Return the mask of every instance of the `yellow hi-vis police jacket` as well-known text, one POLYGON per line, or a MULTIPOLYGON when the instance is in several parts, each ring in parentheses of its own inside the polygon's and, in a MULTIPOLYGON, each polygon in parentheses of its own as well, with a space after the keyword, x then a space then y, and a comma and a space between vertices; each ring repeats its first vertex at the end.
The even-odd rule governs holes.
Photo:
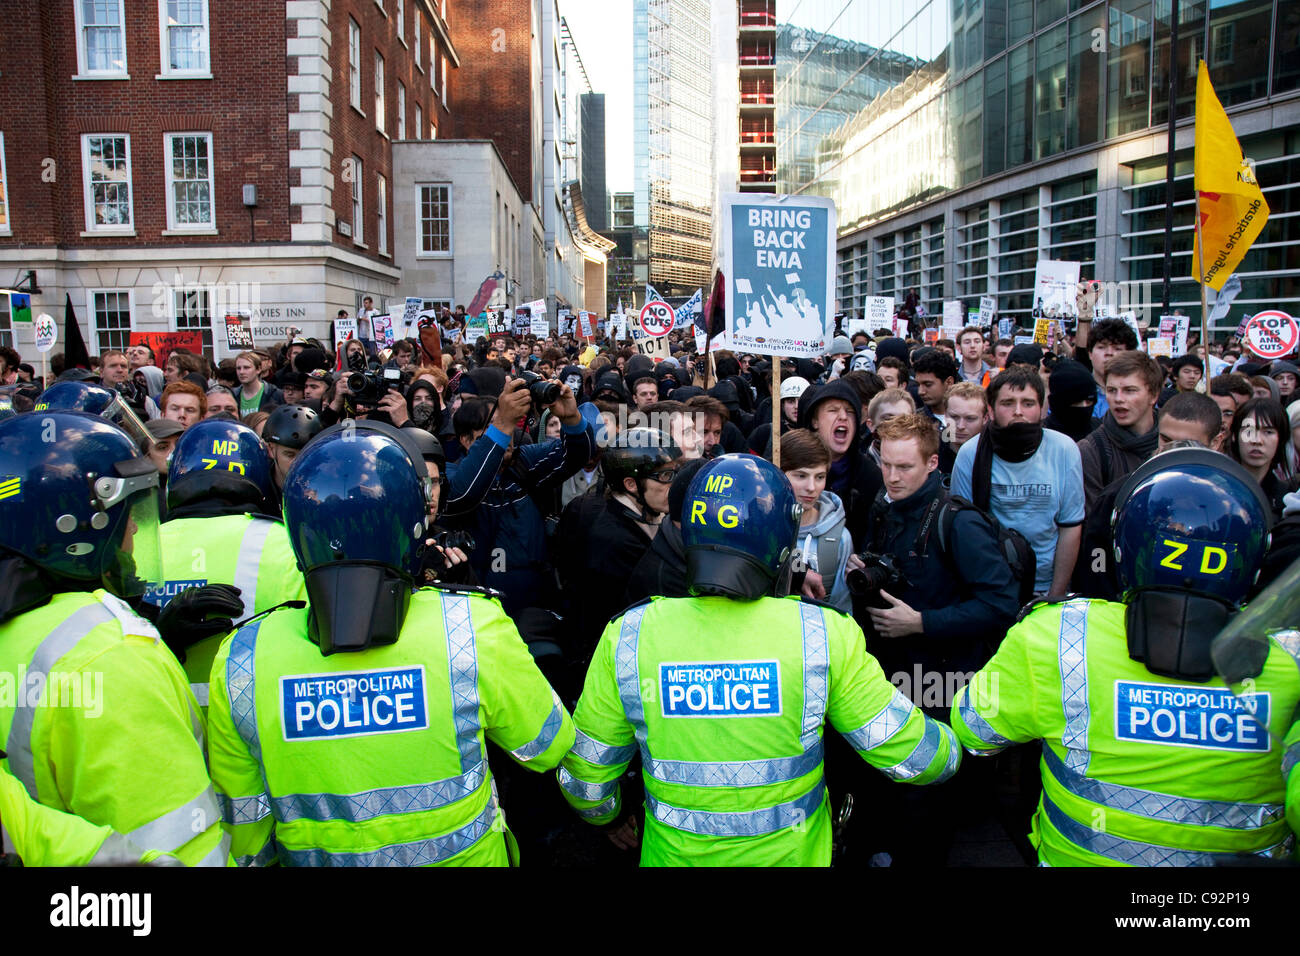
POLYGON ((138 847, 171 853, 188 865, 226 866, 230 861, 229 840, 222 832, 220 811, 204 762, 203 723, 185 675, 154 627, 108 591, 57 593, 49 603, 0 624, 0 727, 8 768, 37 802, 116 830, 138 847))
POLYGON ((0 831, 6 853, 16 853, 24 866, 123 866, 158 862, 177 866, 179 862, 157 850, 143 850, 109 827, 96 825, 73 814, 63 812, 36 802, 10 773, 0 767, 0 831))
POLYGON ((654 598, 611 620, 598 644, 576 712, 577 740, 558 775, 565 797, 581 816, 596 825, 612 821, 622 808, 618 779, 639 747, 646 791, 646 828, 641 859, 642 865, 829 865, 832 837, 822 765, 822 729, 827 717, 864 759, 894 779, 920 784, 944 781, 956 771, 962 753, 949 727, 926 717, 886 679, 877 662, 866 653, 862 632, 849 615, 793 597, 742 602, 720 597, 654 598))
MULTIPOLYGON (((235 514, 165 520, 160 528, 164 583, 145 594, 145 601, 162 608, 181 591, 210 584, 225 584, 240 587, 244 610, 238 620, 249 618, 289 600, 306 600, 305 580, 298 568, 284 525, 278 520, 259 515, 235 514)), ((206 712, 209 696, 209 678, 212 662, 223 634, 204 639, 186 649, 183 666, 199 704, 206 712)))
POLYGON ((951 725, 971 753, 992 753, 1010 744, 1042 739, 1042 793, 1030 836, 1044 865, 1215 865, 1241 853, 1272 855, 1288 852, 1289 833, 1284 811, 1283 755, 1271 736, 1286 733, 1300 697, 1300 674, 1289 652, 1275 640, 1262 672, 1250 687, 1231 688, 1218 678, 1201 683, 1155 675, 1128 656, 1124 604, 1080 599, 1038 607, 1011 629, 996 654, 954 700, 951 725))
POLYGON ((507 865, 510 841, 487 762, 485 734, 530 770, 554 769, 575 738, 572 722, 497 600, 475 593, 428 588, 414 591, 397 643, 324 656, 309 637, 308 609, 282 609, 242 627, 224 640, 213 664, 209 717, 211 770, 239 864, 317 866, 507 865))

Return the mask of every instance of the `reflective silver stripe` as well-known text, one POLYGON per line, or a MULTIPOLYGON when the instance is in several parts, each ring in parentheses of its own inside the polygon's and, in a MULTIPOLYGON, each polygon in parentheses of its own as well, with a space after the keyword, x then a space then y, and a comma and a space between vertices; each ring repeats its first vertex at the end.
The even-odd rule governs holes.
POLYGON ((1068 751, 1065 761, 1066 766, 1081 774, 1086 773, 1090 759, 1088 747, 1088 727, 1090 715, 1086 663, 1086 618, 1089 602, 1085 600, 1069 601, 1063 608, 1058 640, 1058 651, 1062 691, 1062 702, 1065 721, 1062 742, 1068 751))
POLYGON ((694 810, 675 807, 658 800, 647 789, 646 796, 646 809, 657 821, 669 827, 708 836, 725 837, 745 837, 761 835, 807 822, 820 807, 825 794, 825 782, 820 780, 815 787, 800 798, 774 807, 751 811, 729 812, 694 810))
MULTIPOLYGON (((1085 850, 1112 860, 1134 866, 1210 866, 1237 862, 1238 854, 1222 852, 1190 851, 1125 839, 1095 830, 1072 819, 1044 795, 1043 806, 1051 823, 1068 841, 1085 850)), ((1265 856, 1271 854, 1274 848, 1259 851, 1254 855, 1265 856)))
POLYGON ((1284 779, 1288 777, 1297 764, 1300 763, 1300 741, 1289 746, 1283 757, 1282 764, 1282 774, 1284 779))
POLYGON ((1219 827, 1245 830, 1262 828, 1285 818, 1285 805, 1240 803, 1189 798, 1133 788, 1088 778, 1069 769, 1045 742, 1043 748, 1044 763, 1055 779, 1065 790, 1089 802, 1158 821, 1207 827, 1219 827))
POLYGON ((815 605, 800 603, 802 628, 804 669, 804 703, 801 740, 806 755, 815 748, 820 763, 820 729, 824 723, 829 693, 829 651, 823 610, 815 605))
POLYGON ((240 867, 265 867, 279 856, 275 839, 271 837, 256 855, 238 857, 235 864, 240 867))
POLYGON ((636 744, 618 746, 607 744, 593 738, 581 730, 577 728, 575 743, 570 753, 575 755, 590 763, 602 766, 620 766, 628 763, 636 752, 636 744))
POLYGON ((190 687, 200 707, 205 707, 209 706, 210 685, 208 681, 200 683, 191 683, 190 687))
POLYGON ((889 741, 901 730, 915 709, 913 703, 900 690, 896 689, 891 698, 884 708, 861 727, 842 734, 854 749, 860 751, 868 751, 876 749, 889 741))
POLYGON ((231 856, 231 838, 229 834, 223 833, 217 846, 194 866, 201 867, 218 867, 223 868, 227 866, 231 856))
POLYGON ((928 769, 934 758, 944 737, 942 725, 926 716, 925 721, 925 730, 922 738, 910 754, 900 763, 882 770, 886 775, 896 780, 911 779, 920 775, 928 769))
POLYGON ((746 761, 724 762, 701 762, 661 760, 650 757, 643 758, 643 766, 651 777, 662 782, 705 787, 752 787, 795 780, 816 769, 822 762, 823 752, 821 739, 815 739, 812 748, 797 756, 746 761))
POLYGON ((1284 630, 1274 631, 1270 636, 1300 664, 1300 630, 1289 628, 1284 630))
POLYGON ((943 769, 934 782, 937 783, 945 781, 952 777, 959 765, 962 749, 954 731, 946 725, 939 724, 949 742, 949 752, 943 769))
POLYGON ((353 853, 331 852, 318 848, 295 850, 280 847, 280 861, 291 866, 369 867, 390 866, 420 866, 441 862, 471 847, 491 831, 497 812, 496 799, 489 799, 483 811, 473 821, 458 829, 438 837, 406 843, 390 845, 371 851, 353 853))
POLYGON ((284 822, 306 819, 318 821, 337 820, 360 822, 387 815, 428 811, 447 806, 468 796, 485 783, 484 765, 480 762, 467 774, 430 783, 384 788, 352 794, 293 794, 270 798, 271 806, 277 820, 284 822))
POLYGON ((533 740, 510 752, 516 759, 527 762, 543 754, 554 742, 563 725, 565 710, 557 695, 552 690, 553 702, 553 707, 537 736, 533 740))
POLYGON ((256 600, 259 568, 263 549, 269 533, 276 523, 267 519, 254 518, 249 521, 240 544, 233 580, 233 584, 241 590, 240 598, 244 605, 243 618, 247 619, 256 613, 256 600))
POLYGON ((958 714, 968 730, 982 742, 999 749, 1010 745, 1014 742, 996 732, 986 720, 978 713, 970 702, 970 684, 961 690, 962 697, 958 709, 958 714))
POLYGON ((618 778, 602 783, 596 783, 584 781, 577 778, 565 768, 561 767, 558 773, 558 778, 561 788, 576 799, 599 801, 605 800, 617 790, 619 782, 618 778))
POLYGON ((213 787, 208 786, 201 794, 186 803, 131 831, 127 835, 129 839, 146 849, 158 849, 170 852, 187 843, 200 833, 223 820, 213 787))
POLYGON ((32 750, 32 735, 34 719, 43 702, 50 672, 56 663, 96 627, 115 619, 111 610, 97 602, 78 609, 52 630, 37 647, 27 668, 28 706, 16 707, 5 748, 8 754, 9 769, 23 784, 33 799, 40 800, 35 779, 35 757, 32 750), (33 675, 39 675, 39 682, 33 681, 33 675))
POLYGON ((478 737, 480 723, 475 638, 471 615, 470 602, 468 596, 442 593, 441 598, 449 661, 450 686, 454 720, 463 776, 481 772, 484 758, 478 737))
POLYGON ((254 760, 262 765, 261 750, 257 727, 254 667, 255 647, 262 620, 238 629, 232 641, 227 662, 227 692, 229 697, 232 722, 254 760))
POLYGON ((647 756, 646 743, 646 729, 640 689, 638 653, 639 630, 643 616, 648 605, 641 605, 630 610, 624 615, 615 654, 615 664, 616 680, 625 715, 632 726, 643 756, 647 756))
POLYGON ((599 805, 589 808, 575 808, 576 812, 585 819, 596 819, 618 811, 621 801, 621 792, 616 791, 614 795, 599 805))
POLYGON ((269 799, 264 792, 253 796, 234 798, 218 793, 217 799, 222 811, 222 818, 225 823, 234 826, 254 823, 265 818, 272 813, 269 799))
POLYGON ((115 832, 109 834, 86 865, 97 866, 114 866, 135 865, 140 863, 146 851, 119 833, 115 832))

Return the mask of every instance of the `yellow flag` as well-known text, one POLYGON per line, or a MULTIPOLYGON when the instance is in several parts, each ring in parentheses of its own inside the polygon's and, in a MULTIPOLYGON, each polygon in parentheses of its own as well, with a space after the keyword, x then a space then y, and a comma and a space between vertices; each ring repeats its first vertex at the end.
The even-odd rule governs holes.
POLYGON ((1196 100, 1194 178, 1201 233, 1193 248, 1192 278, 1220 291, 1261 231, 1269 216, 1269 209, 1251 168, 1244 159, 1238 140, 1210 82, 1204 60, 1199 63, 1196 100))

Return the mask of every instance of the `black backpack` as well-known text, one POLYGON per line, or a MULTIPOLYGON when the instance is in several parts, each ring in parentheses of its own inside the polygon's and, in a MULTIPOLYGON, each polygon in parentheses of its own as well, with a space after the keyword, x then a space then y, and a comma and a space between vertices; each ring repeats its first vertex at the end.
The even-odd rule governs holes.
POLYGON ((994 533, 1001 555, 1019 586, 1019 603, 1022 608, 1031 601, 1034 595, 1036 574, 1036 555, 1031 545, 1019 531, 1003 527, 992 514, 961 497, 944 493, 936 496, 920 526, 914 547, 917 554, 924 554, 931 532, 936 531, 941 557, 951 564, 952 525, 957 514, 964 510, 974 511, 982 518, 994 533))

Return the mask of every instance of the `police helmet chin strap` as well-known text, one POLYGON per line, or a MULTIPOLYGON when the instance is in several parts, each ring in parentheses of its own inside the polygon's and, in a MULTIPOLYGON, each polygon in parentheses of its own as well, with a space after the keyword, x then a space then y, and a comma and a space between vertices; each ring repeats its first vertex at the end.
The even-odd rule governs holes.
POLYGON ((1127 641, 1130 658, 1141 663, 1154 674, 1201 683, 1211 680, 1216 674, 1211 655, 1211 643, 1236 611, 1235 607, 1220 599, 1199 593, 1169 588, 1137 588, 1125 596, 1127 641))

